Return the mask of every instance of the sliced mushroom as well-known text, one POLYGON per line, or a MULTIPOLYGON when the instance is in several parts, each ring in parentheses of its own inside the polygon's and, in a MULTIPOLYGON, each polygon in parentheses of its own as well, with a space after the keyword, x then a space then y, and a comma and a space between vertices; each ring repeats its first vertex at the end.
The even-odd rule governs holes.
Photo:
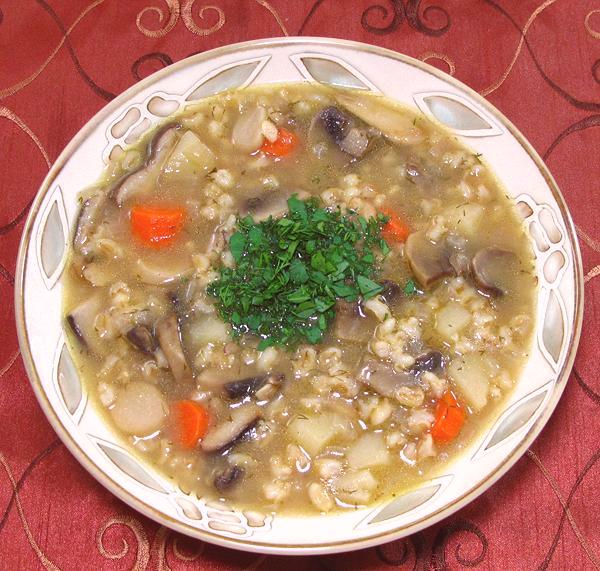
POLYGON ((461 252, 454 252, 449 255, 448 260, 453 269, 455 274, 459 275, 468 273, 470 266, 470 261, 469 257, 465 254, 461 252))
POLYGON ((257 105, 243 111, 233 126, 231 140, 234 147, 239 151, 246 153, 252 153, 260 148, 264 139, 261 128, 262 123, 267 117, 267 111, 263 106, 257 105))
POLYGON ((219 452, 229 447, 248 432, 260 418, 260 408, 253 403, 249 403, 231 410, 231 416, 230 420, 223 422, 212 429, 208 433, 201 443, 201 448, 206 452, 219 452))
POLYGON ((204 390, 222 391, 224 386, 228 383, 234 382, 238 379, 240 374, 239 367, 235 367, 235 370, 225 369, 219 369, 211 367, 206 367, 197 375, 197 381, 200 387, 204 390))
POLYGON ((282 384, 285 380, 285 375, 281 374, 271 374, 263 386, 258 389, 255 394, 255 399, 258 401, 264 401, 271 400, 278 392, 282 384))
POLYGON ((170 370, 177 381, 188 382, 192 380, 192 373, 183 350, 178 319, 175 314, 171 314, 157 323, 155 332, 158 340, 159 345, 167 360, 170 370))
MULTIPOLYGON (((242 215, 249 215, 257 222, 266 220, 271 216, 274 218, 280 218, 288 212, 288 200, 294 193, 289 191, 281 191, 279 192, 272 192, 266 195, 262 195, 258 197, 254 197, 247 200, 242 211, 242 215)), ((304 199, 307 195, 303 191, 295 193, 300 199, 304 199)))
POLYGON ((268 384, 275 386, 279 386, 286 377, 282 374, 271 373, 263 375, 226 383, 223 388, 226 395, 231 399, 238 399, 251 396, 264 386, 268 384))
POLYGON ((411 368, 411 372, 415 374, 419 374, 426 371, 433 372, 439 372, 443 370, 445 366, 445 360, 443 355, 440 351, 432 350, 419 356, 415 360, 415 362, 411 368))
POLYGON ((520 268, 519 257, 513 252, 495 247, 487 247, 478 251, 473 258, 471 265, 473 278, 479 289, 492 296, 500 296, 509 292, 511 284, 520 268))
POLYGON ((144 165, 138 169, 122 177, 110 191, 109 196, 120 206, 128 199, 132 196, 141 192, 149 190, 155 183, 162 166, 178 141, 179 137, 177 133, 181 126, 175 123, 172 123, 160 128, 153 137, 148 145, 146 159, 144 165))
POLYGON ((369 138, 366 129, 359 126, 357 120, 337 107, 332 106, 324 109, 317 115, 317 119, 322 124, 325 131, 341 150, 356 158, 362 157, 367 149, 369 142, 369 138))
POLYGON ((126 338, 134 347, 147 354, 153 354, 157 347, 156 341, 150 330, 145 325, 137 325, 128 331, 125 336, 126 338))
POLYGON ((73 239, 73 249, 75 253, 81 255, 85 259, 90 255, 90 240, 98 222, 99 213, 106 201, 106 193, 97 191, 83 201, 78 214, 73 239))
POLYGON ((407 386, 414 386, 419 384, 417 377, 411 372, 397 372, 388 364, 372 360, 365 362, 357 375, 358 380, 381 395, 387 397, 396 397, 400 388, 407 386))
POLYGON ((449 261, 448 251, 444 244, 431 242, 427 237, 425 231, 421 230, 410 234, 405 245, 405 253, 411 269, 420 285, 427 288, 441 278, 453 275, 454 271, 449 261))
POLYGON ((378 98, 350 93, 341 93, 337 95, 337 99, 346 109, 369 125, 377 129, 385 136, 395 142, 406 145, 414 145, 422 142, 426 136, 423 132, 408 115, 382 104, 378 98))
POLYGON ((158 388, 152 384, 140 381, 133 381, 118 391, 116 401, 110 412, 117 427, 125 432, 139 436, 145 436, 151 434, 162 427, 168 413, 168 406, 164 397, 158 388))
POLYGON ((334 335, 340 339, 356 342, 364 342, 371 338, 374 326, 374 321, 365 315, 359 302, 349 302, 342 300, 337 300, 335 306, 335 317, 333 329, 334 335))
POLYGON ((84 348, 90 352, 96 354, 101 350, 100 338, 94 326, 95 320, 101 309, 102 305, 101 295, 99 293, 87 299, 70 311, 66 316, 66 321, 70 327, 75 336, 84 348))
POLYGON ((194 270, 194 268, 188 259, 179 260, 176 256, 172 264, 163 262, 159 264, 154 264, 142 259, 136 260, 136 276, 144 283, 150 285, 165 285, 182 279, 192 274, 194 270))
POLYGON ((213 484, 216 489, 220 492, 223 492, 231 488, 238 483, 243 477, 245 472, 244 469, 236 465, 230 466, 216 473, 214 477, 213 484))
POLYGON ((386 303, 389 305, 394 303, 403 297, 403 290, 399 284, 393 281, 388 279, 384 279, 379 282, 383 289, 380 295, 386 303))

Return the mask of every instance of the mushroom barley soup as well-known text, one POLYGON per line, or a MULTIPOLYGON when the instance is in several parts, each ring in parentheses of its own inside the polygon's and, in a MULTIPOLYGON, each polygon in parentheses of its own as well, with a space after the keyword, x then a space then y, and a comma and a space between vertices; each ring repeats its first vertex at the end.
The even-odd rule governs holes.
POLYGON ((230 92, 194 103, 136 144, 112 157, 103 178, 96 186, 83 192, 66 280, 64 306, 71 347, 85 383, 109 422, 138 455, 169 477, 186 493, 264 512, 308 513, 353 508, 390 498, 431 477, 485 428, 501 398, 511 390, 528 355, 534 321, 536 282, 532 250, 515 208, 480 157, 462 146, 455 137, 423 116, 378 96, 292 83, 230 92))

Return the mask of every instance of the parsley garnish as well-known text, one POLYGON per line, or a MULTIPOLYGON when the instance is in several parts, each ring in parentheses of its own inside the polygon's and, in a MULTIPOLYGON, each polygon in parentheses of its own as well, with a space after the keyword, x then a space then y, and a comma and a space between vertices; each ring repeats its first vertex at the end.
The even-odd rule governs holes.
POLYGON ((406 283, 403 288, 403 290, 406 295, 410 295, 414 294, 418 292, 415 282, 411 279, 409 279, 406 283))
POLYGON ((335 315, 335 301, 339 298, 352 302, 359 298, 368 299, 380 293, 384 288, 374 280, 379 261, 390 251, 380 234, 387 217, 380 215, 367 219, 354 213, 342 214, 339 210, 330 210, 320 207, 317 199, 301 200, 294 195, 288 201, 288 212, 283 218, 267 220, 257 223, 249 216, 238 219, 235 233, 230 238, 229 247, 236 264, 234 268, 220 267, 220 277, 208 286, 208 292, 216 298, 218 311, 222 319, 231 324, 235 336, 250 333, 260 336, 259 351, 272 345, 293 346, 302 341, 314 344, 320 341, 335 315))

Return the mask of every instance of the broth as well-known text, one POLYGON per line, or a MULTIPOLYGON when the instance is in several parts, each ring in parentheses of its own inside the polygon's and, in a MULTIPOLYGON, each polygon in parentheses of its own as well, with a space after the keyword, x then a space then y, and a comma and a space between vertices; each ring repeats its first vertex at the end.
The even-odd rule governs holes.
MULTIPOLYGON (((488 423, 498 402, 510 391, 528 355, 535 315, 536 275, 529 239, 513 205, 484 162, 449 133, 420 114, 377 96, 293 83, 228 92, 194 103, 111 161, 97 186, 84 192, 70 260, 65 276, 64 310, 71 349, 89 392, 112 426, 141 458, 169 477, 185 492, 268 512, 320 513, 372 504, 413 487, 455 458, 488 423), (288 225, 315 236, 318 218, 331 226, 344 224, 359 236, 347 251, 365 254, 365 224, 370 221, 386 242, 375 242, 360 271, 335 260, 331 270, 320 269, 306 241, 297 240, 291 274, 304 287, 347 271, 337 283, 363 294, 338 298, 333 307, 308 309, 305 326, 251 330, 253 321, 283 318, 276 311, 290 296, 256 304, 254 318, 232 317, 224 305, 225 293, 245 296, 239 265, 264 259, 260 250, 239 252, 230 240, 236 233, 248 240, 252 228, 268 237, 288 225)), ((337 241, 320 233, 316 251, 335 252, 337 241)))

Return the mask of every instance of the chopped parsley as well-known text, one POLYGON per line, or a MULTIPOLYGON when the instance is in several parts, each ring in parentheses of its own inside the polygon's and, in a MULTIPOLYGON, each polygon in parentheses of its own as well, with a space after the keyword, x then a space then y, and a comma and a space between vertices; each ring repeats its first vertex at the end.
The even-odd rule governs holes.
POLYGON ((381 229, 387 220, 387 216, 381 215, 367 219, 354 213, 343 214, 338 210, 322 209, 317 199, 301 200, 294 195, 288 201, 288 213, 280 219, 271 218, 257 223, 249 216, 237 220, 236 230, 229 240, 229 249, 235 261, 234 268, 220 267, 220 277, 208 286, 208 292, 216 298, 219 316, 231 325, 235 336, 247 333, 262 337, 258 347, 261 351, 272 345, 292 347, 300 342, 319 343, 335 315, 335 303, 338 298, 352 302, 359 298, 368 299, 380 293, 384 289, 375 279, 380 261, 390 250, 381 236, 381 229))
POLYGON ((417 293, 418 293, 418 291, 415 282, 411 279, 409 279, 406 283, 403 288, 403 292, 407 295, 411 295, 417 293))

